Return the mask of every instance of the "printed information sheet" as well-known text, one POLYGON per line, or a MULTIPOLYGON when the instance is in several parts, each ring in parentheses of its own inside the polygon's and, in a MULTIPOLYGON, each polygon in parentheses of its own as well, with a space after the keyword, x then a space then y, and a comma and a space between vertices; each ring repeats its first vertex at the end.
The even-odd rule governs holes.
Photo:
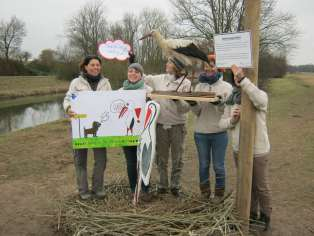
POLYGON ((219 34, 214 36, 214 42, 216 58, 216 63, 217 67, 228 68, 235 64, 243 68, 251 68, 253 63, 252 62, 252 55, 251 32, 238 32, 240 33, 223 34, 219 34))

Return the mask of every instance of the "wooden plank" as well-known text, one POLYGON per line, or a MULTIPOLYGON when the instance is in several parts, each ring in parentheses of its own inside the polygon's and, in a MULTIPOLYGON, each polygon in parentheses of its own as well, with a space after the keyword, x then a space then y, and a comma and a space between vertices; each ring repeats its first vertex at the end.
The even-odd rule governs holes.
POLYGON ((163 94, 151 93, 146 96, 150 97, 152 99, 172 99, 183 100, 192 101, 209 102, 215 102, 219 100, 219 98, 217 97, 212 97, 200 96, 196 97, 190 96, 177 95, 163 94))
MULTIPOLYGON (((240 125, 241 123, 240 132, 240 137, 238 167, 237 201, 236 204, 240 219, 243 220, 242 229, 245 235, 248 235, 249 231, 249 222, 251 198, 252 177, 253 159, 253 153, 256 123, 256 112, 254 106, 245 93, 242 93, 241 112, 240 125)), ((261 0, 245 0, 245 7, 244 24, 245 30, 251 30, 252 40, 253 68, 245 71, 246 76, 255 84, 257 84, 258 76, 259 39, 260 34, 259 29, 260 18, 261 0)))

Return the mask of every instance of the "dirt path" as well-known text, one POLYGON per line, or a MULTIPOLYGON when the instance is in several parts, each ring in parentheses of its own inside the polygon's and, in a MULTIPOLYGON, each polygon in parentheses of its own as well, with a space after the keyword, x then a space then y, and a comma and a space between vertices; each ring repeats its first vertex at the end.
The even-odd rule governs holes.
MULTIPOLYGON (((69 135, 69 126, 64 120, 53 123, 12 133, 5 136, 0 136, 0 194, 0 235, 58 235, 56 230, 58 207, 59 201, 70 195, 75 194, 75 185, 69 135)), ((271 186, 273 191, 273 224, 272 231, 267 235, 314 235, 314 229, 313 223, 314 215, 314 164, 312 160, 314 153, 314 82, 314 78, 304 80, 291 78, 274 80, 270 83, 269 92, 270 96, 269 129, 272 147, 270 171, 271 186)), ((183 188, 193 191, 198 191, 197 162, 195 149, 192 138, 192 130, 190 126, 187 140, 184 172, 183 177, 183 188)), ((107 182, 118 177, 126 178, 124 159, 119 158, 122 154, 121 149, 111 149, 108 156, 110 157, 106 176, 107 182)), ((228 178, 227 183, 229 189, 235 189, 235 172, 233 162, 229 151, 227 159, 228 178)))

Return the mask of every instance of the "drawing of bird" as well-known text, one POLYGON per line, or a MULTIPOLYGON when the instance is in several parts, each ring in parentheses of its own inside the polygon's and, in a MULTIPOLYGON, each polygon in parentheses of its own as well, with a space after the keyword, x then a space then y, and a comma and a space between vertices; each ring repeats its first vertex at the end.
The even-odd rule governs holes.
POLYGON ((122 108, 120 112, 118 117, 119 119, 125 116, 126 116, 126 122, 127 134, 125 135, 129 135, 129 131, 132 136, 133 134, 133 129, 135 122, 135 116, 131 105, 129 104, 131 103, 126 103, 122 108))

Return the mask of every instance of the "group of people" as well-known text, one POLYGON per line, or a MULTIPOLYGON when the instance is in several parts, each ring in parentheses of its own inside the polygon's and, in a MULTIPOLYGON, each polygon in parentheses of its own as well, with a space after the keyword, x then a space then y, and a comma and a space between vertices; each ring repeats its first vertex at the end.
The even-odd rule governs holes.
MULTIPOLYGON (((266 116, 268 101, 267 94, 252 83, 244 74, 243 70, 235 65, 231 69, 234 75, 231 83, 224 81, 223 74, 217 68, 215 64, 215 58, 211 56, 208 63, 204 63, 203 71, 198 75, 198 83, 192 91, 197 92, 213 92, 220 98, 216 102, 202 102, 166 99, 156 99, 160 106, 160 114, 157 121, 156 134, 156 159, 159 175, 157 194, 165 194, 170 192, 174 197, 180 197, 181 177, 183 166, 184 143, 186 132, 187 113, 191 111, 195 116, 194 129, 194 138, 198 154, 199 168, 199 185, 201 197, 206 200, 223 198, 226 189, 225 156, 228 143, 228 130, 230 131, 232 142, 234 159, 237 167, 239 147, 240 118, 241 114, 241 93, 246 93, 256 109, 256 134, 255 138, 251 203, 251 219, 264 221, 266 230, 269 226, 271 213, 271 198, 267 175, 268 156, 270 149, 266 124, 266 116), (211 162, 215 175, 214 193, 211 192, 210 177, 210 166, 211 162), (168 164, 170 157, 172 163, 170 181, 168 175, 168 164)), ((145 75, 143 67, 138 63, 132 63, 128 66, 127 77, 120 89, 127 90, 145 89, 148 93, 155 90, 162 91, 168 91, 191 92, 191 82, 186 77, 183 63, 174 57, 170 57, 166 65, 166 73, 157 75, 145 75)), ((81 199, 88 199, 92 197, 102 200, 105 196, 103 179, 106 166, 106 148, 94 148, 94 166, 92 180, 92 191, 89 190, 87 178, 87 149, 79 149, 73 150, 78 189, 81 199)), ((106 91, 111 90, 110 81, 101 75, 101 59, 96 56, 89 56, 84 58, 80 66, 81 74, 72 81, 64 100, 64 109, 71 118, 75 115, 70 103, 71 94, 75 91, 106 91)), ((131 193, 135 192, 137 180, 137 146, 123 147, 124 155, 126 159, 127 171, 131 193)), ((150 194, 149 187, 142 184, 143 197, 149 198, 150 194)))

